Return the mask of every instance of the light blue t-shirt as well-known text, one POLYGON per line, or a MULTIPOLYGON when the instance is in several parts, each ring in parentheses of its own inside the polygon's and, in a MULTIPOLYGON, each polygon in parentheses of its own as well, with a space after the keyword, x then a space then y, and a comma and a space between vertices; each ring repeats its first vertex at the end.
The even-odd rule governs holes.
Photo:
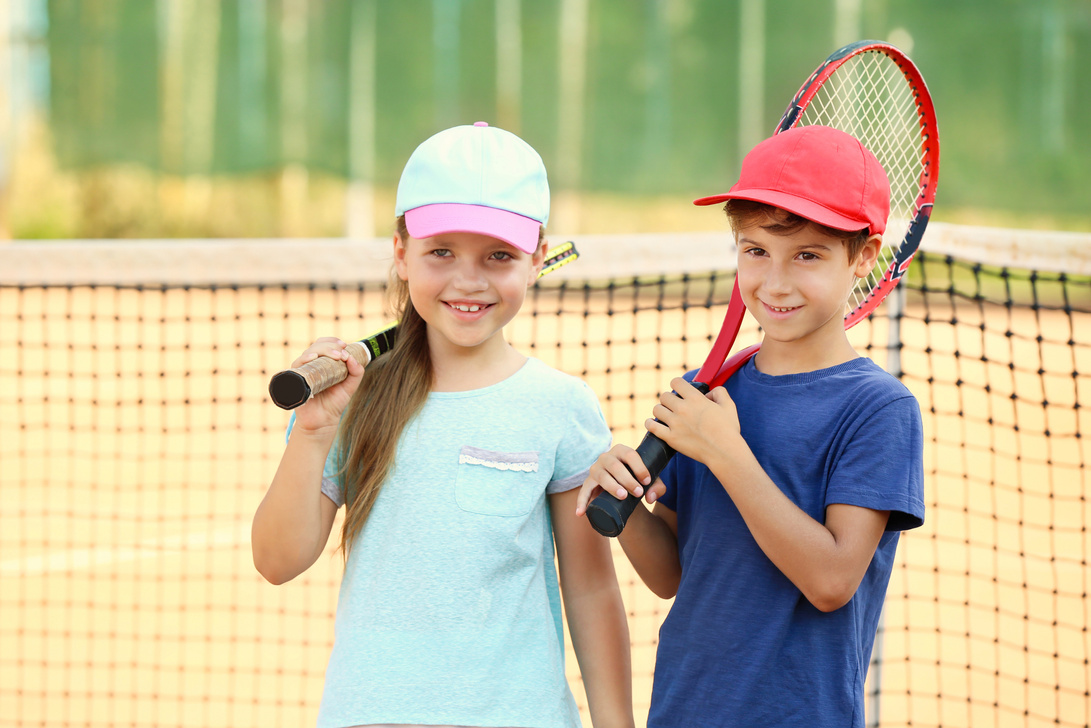
MULTIPOLYGON (((340 592, 334 639, 318 721, 319 728, 389 723, 578 728, 581 721, 565 677, 563 628, 547 495, 580 486, 596 457, 610 447, 610 433, 595 396, 585 383, 530 358, 516 374, 494 385, 473 391, 432 393, 400 438, 394 466, 350 552, 340 592)), ((344 499, 331 452, 322 490, 340 506, 344 499)))

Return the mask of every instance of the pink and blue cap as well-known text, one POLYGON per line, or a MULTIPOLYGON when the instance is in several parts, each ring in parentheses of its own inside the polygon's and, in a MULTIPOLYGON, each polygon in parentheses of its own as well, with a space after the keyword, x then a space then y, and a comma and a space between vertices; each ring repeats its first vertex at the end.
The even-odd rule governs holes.
POLYGON ((395 209, 396 215, 404 215, 409 234, 417 239, 457 232, 482 234, 503 240, 525 252, 532 253, 538 246, 539 228, 548 222, 550 198, 546 171, 540 155, 527 143, 512 133, 479 122, 443 130, 421 143, 409 158, 399 182, 395 209))

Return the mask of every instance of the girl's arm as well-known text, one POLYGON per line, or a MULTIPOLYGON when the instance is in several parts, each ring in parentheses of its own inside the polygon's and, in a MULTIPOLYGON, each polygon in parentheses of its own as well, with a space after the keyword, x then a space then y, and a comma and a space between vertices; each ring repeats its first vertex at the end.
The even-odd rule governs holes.
POLYGON ((331 338, 324 338, 317 341, 292 363, 293 368, 321 356, 344 360, 350 374, 344 381, 326 390, 295 410, 296 420, 277 471, 267 492, 255 514, 252 527, 252 549, 255 568, 272 584, 282 584, 301 574, 317 560, 327 543, 336 512, 336 505, 321 493, 321 481, 325 462, 336 437, 341 414, 362 378, 363 367, 345 351, 346 342, 331 338))
POLYGON ((573 645, 583 678, 593 725, 600 728, 617 726, 627 728, 634 727, 632 705, 631 652, 626 614, 616 577, 609 541, 594 531, 586 519, 572 517, 579 489, 549 496, 553 530, 556 543, 562 596, 573 645))
MULTIPOLYGON (((618 540, 637 573, 653 593, 664 599, 672 598, 677 593, 681 572, 677 541, 677 517, 675 512, 657 503, 650 512, 641 502, 634 510, 618 540)), ((605 491, 621 499, 630 493, 638 497, 644 495, 643 483, 648 483, 650 476, 644 463, 633 448, 619 444, 599 457, 593 465, 576 498, 576 516, 583 516, 590 501, 605 491)), ((647 502, 652 503, 666 491, 661 479, 648 489, 647 502)))
POLYGON ((252 527, 252 550, 255 567, 264 578, 274 584, 282 584, 301 574, 315 562, 325 548, 336 513, 336 505, 320 491, 324 464, 336 433, 335 426, 324 432, 293 429, 274 478, 254 517, 252 527))

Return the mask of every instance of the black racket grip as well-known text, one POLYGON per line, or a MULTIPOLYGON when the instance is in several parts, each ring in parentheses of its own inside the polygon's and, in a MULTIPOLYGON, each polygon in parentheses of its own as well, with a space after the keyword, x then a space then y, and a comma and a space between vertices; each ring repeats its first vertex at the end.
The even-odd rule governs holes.
MULTIPOLYGON (((617 537, 623 530, 627 521, 641 499, 630 494, 624 500, 620 500, 610 493, 603 492, 588 504, 586 515, 592 526, 599 533, 608 537, 617 537)), ((653 485, 676 452, 663 440, 648 432, 635 450, 648 470, 653 485)), ((693 385, 703 393, 707 393, 709 389, 707 385, 698 382, 693 385)))

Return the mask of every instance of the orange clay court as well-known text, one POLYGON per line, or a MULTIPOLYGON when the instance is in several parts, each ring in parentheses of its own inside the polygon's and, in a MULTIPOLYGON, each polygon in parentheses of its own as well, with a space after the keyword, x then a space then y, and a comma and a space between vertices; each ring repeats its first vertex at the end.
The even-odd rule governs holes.
MULTIPOLYGON (((270 282, 195 287, 29 286, 0 287, 0 584, 0 726, 297 726, 314 724, 331 638, 341 563, 332 550, 299 580, 278 588, 265 583, 250 564, 249 522, 279 459, 287 414, 268 402, 267 381, 317 335, 361 336, 385 323, 379 286, 283 286, 270 282)), ((926 526, 903 537, 889 589, 883 632, 876 646, 880 726, 1081 726, 1090 722, 1087 465, 1091 449, 1081 434, 1091 366, 1091 296, 1086 277, 1029 281, 1026 272, 983 279, 972 265, 951 267, 940 254, 918 262, 900 323, 902 377, 920 400, 926 431, 926 526)), ((619 441, 636 445, 655 396, 676 375, 701 363, 725 310, 731 275, 634 279, 621 274, 611 284, 578 282, 579 263, 567 267, 569 277, 540 285, 509 333, 519 348, 590 382, 619 441)), ((658 625, 671 605, 648 593, 617 549, 615 562, 629 612, 638 726, 647 714, 658 625)), ((850 334, 860 350, 888 365, 888 319, 884 309, 850 334)), ((569 653, 570 681, 587 718, 576 665, 569 653)), ((736 346, 754 342, 758 334, 747 320, 736 346)))

